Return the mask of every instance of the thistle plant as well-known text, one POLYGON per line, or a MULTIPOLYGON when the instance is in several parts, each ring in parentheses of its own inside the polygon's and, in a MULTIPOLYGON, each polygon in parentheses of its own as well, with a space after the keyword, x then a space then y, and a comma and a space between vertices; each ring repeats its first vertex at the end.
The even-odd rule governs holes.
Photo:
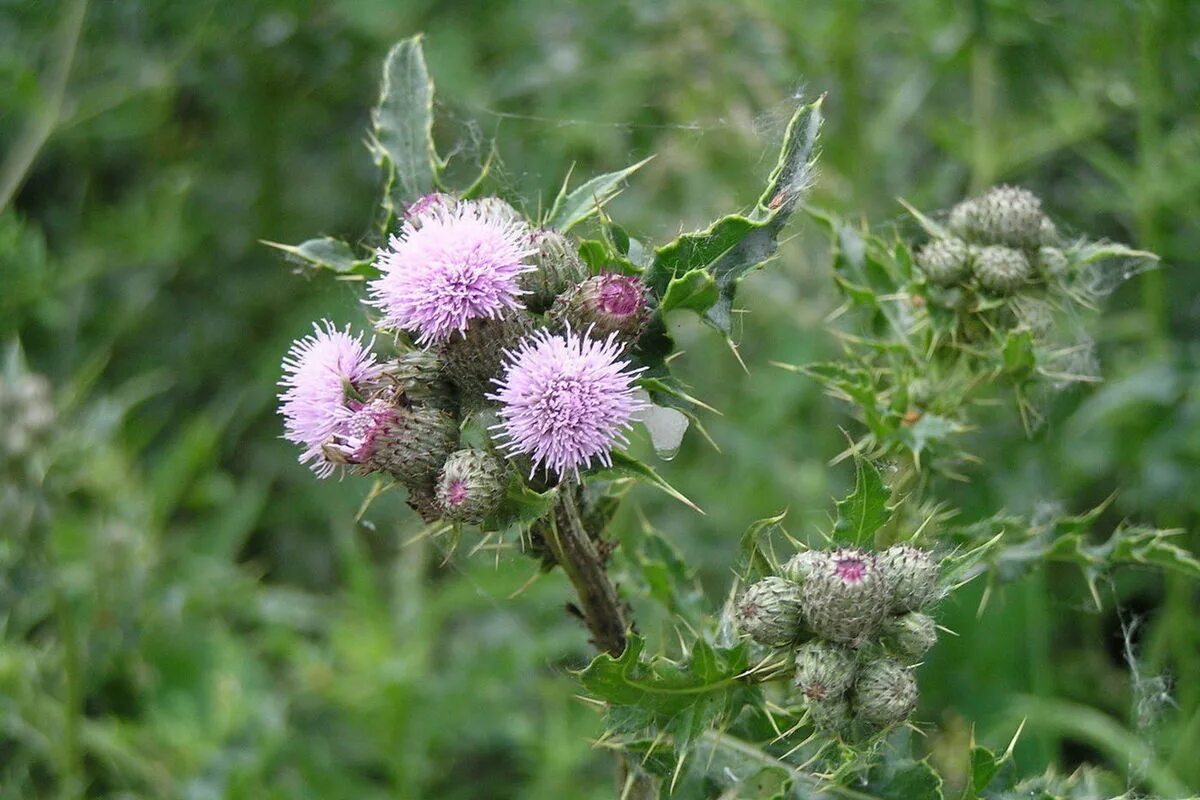
MULTIPOLYGON (((1003 186, 956 205, 942 221, 911 208, 918 239, 876 236, 815 208, 810 213, 834 234, 835 281, 846 294, 843 360, 795 367, 850 404, 859 423, 839 460, 853 463, 854 488, 835 504, 828 529, 806 531, 801 543, 782 530, 783 515, 755 522, 744 535, 726 602, 706 604, 685 561, 652 529, 643 532, 633 555, 618 554, 607 527, 630 482, 644 482, 695 508, 657 470, 627 452, 638 436, 670 451, 704 407, 670 370, 676 355, 666 322, 672 314, 693 313, 729 340, 739 281, 774 256, 781 232, 811 183, 823 101, 795 106, 766 188, 754 205, 658 246, 636 241, 604 208, 644 162, 561 189, 547 207, 503 196, 486 163, 475 181, 456 187, 432 137, 432 88, 418 38, 398 43, 388 56, 369 143, 385 184, 370 248, 325 237, 279 247, 299 263, 365 284, 360 323, 320 321, 285 356, 279 399, 286 437, 319 478, 344 473, 374 477, 373 497, 394 483, 439 541, 494 540, 535 557, 545 571, 563 573, 576 592, 576 608, 599 655, 577 675, 588 697, 606 710, 603 742, 620 754, 621 778, 615 797, 748 797, 765 771, 778 796, 941 796, 941 779, 907 750, 906 732, 920 724, 920 661, 937 646, 939 605, 975 576, 1010 578, 1046 560, 1069 561, 1081 566, 1090 584, 1117 562, 1152 563, 1200 576, 1200 565, 1155 529, 1122 525, 1103 546, 1085 538, 1099 512, 1027 523, 1003 516, 963 523, 937 494, 938 482, 972 462, 960 442, 979 400, 1010 389, 1027 427, 1035 426, 1035 394, 1096 377, 1082 320, 1094 313, 1105 284, 1096 274, 1104 260, 1153 259, 1131 248, 1063 236, 1032 192, 1003 186), (679 622, 678 642, 652 651, 632 620, 628 595, 640 590, 662 603, 679 622), (649 548, 654 551, 654 574, 637 560, 649 548), (775 547, 786 538, 792 554, 778 558, 775 547)), ((1004 797, 1015 785, 998 776, 1011 756, 974 748, 972 790, 1004 797)))

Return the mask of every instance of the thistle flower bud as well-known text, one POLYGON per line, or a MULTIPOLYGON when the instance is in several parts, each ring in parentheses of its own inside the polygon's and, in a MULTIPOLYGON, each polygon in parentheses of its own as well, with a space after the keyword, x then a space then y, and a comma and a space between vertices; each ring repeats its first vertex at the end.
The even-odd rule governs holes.
POLYGON ((783 565, 781 572, 783 576, 799 584, 804 584, 812 570, 819 568, 827 559, 827 554, 821 551, 809 549, 799 552, 783 565))
POLYGON ((629 343, 638 338, 648 317, 647 291, 639 277, 608 273, 587 279, 560 295, 549 312, 552 319, 559 324, 565 324, 578 331, 590 331, 593 338, 604 339, 615 333, 622 342, 629 343))
POLYGON ((1044 246, 1038 249, 1038 264, 1043 273, 1050 276, 1063 276, 1069 271, 1069 261, 1064 251, 1056 247, 1044 246))
POLYGON ((1017 187, 1002 186, 991 189, 980 197, 959 204, 952 210, 949 221, 951 229, 962 238, 983 244, 1004 245, 1016 248, 1035 247, 1042 242, 1044 216, 1039 198, 1030 191, 1017 187))
POLYGON ((801 622, 800 601, 800 588, 790 581, 777 577, 768 577, 750 586, 742 596, 737 609, 737 621, 739 629, 760 644, 773 647, 784 647, 794 642, 799 634, 801 622))
POLYGON ((1027 258, 1020 251, 1002 246, 988 246, 979 250, 973 263, 973 268, 976 278, 984 288, 1000 294, 1012 293, 1028 282, 1033 276, 1033 270, 1027 258))
POLYGON ((937 640, 937 631, 936 624, 932 617, 919 612, 912 612, 889 618, 883 625, 882 634, 885 644, 897 654, 905 658, 919 659, 933 647, 937 640))
POLYGON ((358 408, 350 420, 344 434, 335 434, 324 445, 324 455, 331 463, 353 465, 361 474, 379 471, 390 473, 410 489, 430 489, 446 458, 457 447, 458 427, 454 419, 443 411, 432 407, 405 408, 384 400, 374 400, 358 408))
POLYGON ((878 556, 877 561, 888 589, 890 610, 900 613, 920 610, 937 598, 939 567, 928 552, 906 544, 899 544, 891 547, 878 556))
POLYGON ((856 646, 877 629, 887 611, 888 587, 873 555, 860 550, 842 549, 831 553, 820 563, 819 567, 810 571, 807 581, 801 587, 803 618, 811 629, 823 638, 856 646))
POLYGON ((556 298, 569 288, 587 279, 588 273, 572 242, 560 233, 549 229, 535 231, 532 237, 536 251, 532 259, 537 267, 536 271, 526 273, 521 276, 520 287, 528 293, 523 297, 526 307, 533 312, 541 313, 550 308, 556 298))
POLYGON ((918 692, 915 680, 909 670, 895 660, 885 658, 867 663, 861 667, 855 682, 852 700, 853 709, 859 719, 877 728, 887 728, 905 721, 916 707, 918 692))
POLYGON ((472 201, 480 213, 480 217, 492 219, 499 222, 510 223, 529 224, 525 217, 510 204, 497 197, 487 197, 472 201))
POLYGON ((970 271, 970 249, 964 240, 954 237, 932 240, 920 250, 917 256, 917 264, 928 280, 936 285, 949 286, 957 284, 967 277, 970 271))
POLYGON ((435 353, 425 350, 412 350, 404 353, 394 360, 383 365, 382 376, 391 381, 397 390, 403 394, 408 404, 430 405, 452 413, 456 410, 453 388, 446 377, 441 359, 435 353))
POLYGON ((0 468, 8 462, 15 464, 34 452, 47 436, 54 422, 54 405, 49 382, 44 376, 21 368, 14 355, 11 369, 6 369, 0 380, 0 468))
POLYGON ((447 211, 452 212, 457 206, 459 201, 453 196, 448 194, 435 192, 423 196, 412 202, 404 211, 404 222, 410 223, 414 228, 421 228, 422 219, 428 215, 440 211, 447 211))
POLYGON ((831 701, 843 697, 854 681, 855 660, 852 654, 842 647, 815 640, 802 645, 796 652, 795 685, 806 699, 814 701, 831 701))
POLYGON ((849 702, 843 695, 834 699, 822 700, 806 699, 804 705, 808 711, 810 721, 817 730, 828 735, 840 736, 849 731, 853 720, 851 706, 849 702))
POLYGON ((504 467, 496 458, 486 451, 475 449, 463 449, 450 454, 442 468, 437 486, 437 501, 446 519, 478 525, 494 513, 499 506, 505 492, 504 467))
POLYGON ((476 319, 470 323, 463 335, 453 337, 438 348, 438 354, 444 365, 445 374, 458 390, 460 401, 466 410, 473 410, 485 404, 485 397, 494 387, 493 381, 500 374, 505 350, 515 347, 526 333, 532 329, 532 319, 525 312, 514 312, 500 319, 476 319))

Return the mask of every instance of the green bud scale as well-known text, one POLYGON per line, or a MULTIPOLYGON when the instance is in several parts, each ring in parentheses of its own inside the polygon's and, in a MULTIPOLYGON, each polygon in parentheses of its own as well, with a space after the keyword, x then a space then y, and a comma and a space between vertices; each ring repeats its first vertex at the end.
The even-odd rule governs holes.
POLYGON ((915 709, 918 698, 917 685, 910 671, 895 660, 885 658, 867 663, 861 667, 855 683, 852 700, 852 708, 859 719, 877 728, 887 728, 905 721, 915 709))
POLYGON ((1052 276, 1065 276, 1069 269, 1070 263, 1064 251, 1056 247, 1044 246, 1038 250, 1038 264, 1044 274, 1052 276))
POLYGON ((949 286, 961 283, 970 273, 970 249, 966 242, 955 237, 932 240, 917 253, 917 263, 922 272, 931 283, 943 286, 949 286))
POLYGON ((451 453, 441 470, 437 486, 437 499, 444 518, 454 521, 478 525, 494 513, 502 501, 506 489, 504 466, 498 459, 486 451, 475 449, 464 449, 451 453))
POLYGON ((889 548, 877 557, 877 562, 888 587, 890 608, 895 614, 920 610, 935 600, 939 592, 938 580, 939 568, 937 563, 928 552, 906 544, 900 544, 889 548))
POLYGON ((568 290, 558 297, 550 311, 550 317, 555 322, 581 332, 590 331, 593 337, 602 339, 614 334, 623 342, 632 342, 639 337, 648 318, 647 289, 639 277, 609 273, 590 278, 568 290))
POLYGON ((919 659, 933 647, 937 640, 937 631, 936 624, 932 617, 919 612, 912 612, 889 618, 884 624, 882 632, 884 642, 895 653, 907 659, 919 659))
POLYGON ((954 233, 971 242, 988 245, 1004 245, 1016 248, 1037 247, 1043 240, 1043 222, 1046 218, 1041 208, 1041 201, 1032 192, 1018 187, 1000 186, 990 190, 980 197, 965 201, 957 205, 950 214, 949 224, 954 233))
POLYGON ((494 379, 498 378, 505 350, 516 346, 522 337, 532 329, 532 321, 528 314, 516 311, 501 319, 484 318, 471 320, 464 335, 456 335, 439 347, 438 354, 444 365, 445 374, 458 390, 460 401, 466 410, 476 410, 486 404, 485 396, 495 389, 494 379))
POLYGON ((850 702, 843 696, 826 700, 805 699, 804 704, 809 713, 809 718, 814 727, 819 731, 829 735, 840 736, 849 731, 853 721, 853 717, 850 702))
POLYGON ((455 419, 439 408, 396 405, 389 401, 379 399, 372 401, 355 414, 346 437, 333 437, 324 447, 325 456, 332 462, 352 465, 359 473, 388 472, 410 489, 430 489, 447 456, 457 447, 459 430, 455 419))
POLYGON ((828 554, 817 550, 805 550, 796 554, 782 566, 782 575, 802 585, 806 581, 811 571, 818 568, 828 560, 828 554))
POLYGON ((798 647, 795 656, 795 685, 805 698, 815 701, 833 700, 843 697, 854 681, 855 658, 849 651, 840 646, 815 640, 798 647))
POLYGON ((1033 269, 1025 255, 1020 251, 1004 246, 988 246, 980 249, 973 262, 974 274, 982 287, 999 294, 1009 294, 1027 284, 1033 276, 1033 269))
POLYGON ((413 350, 404 353, 384 366, 383 377, 392 381, 396 389, 402 392, 408 404, 431 405, 453 414, 455 407, 453 388, 446 378, 441 360, 435 353, 425 350, 413 350))
POLYGON ((844 549, 831 552, 816 569, 811 570, 801 589, 803 617, 811 629, 823 638, 856 646, 877 630, 888 609, 888 586, 872 554, 857 549, 844 549))
POLYGON ((536 313, 542 313, 549 309, 556 298, 569 288, 588 279, 587 268, 581 260, 573 243, 559 232, 542 228, 531 235, 537 249, 533 257, 537 270, 520 275, 520 287, 528 293, 523 297, 526 308, 536 313))
POLYGON ((737 620, 738 628, 758 643, 772 647, 783 647, 795 642, 800 632, 801 623, 800 600, 800 589, 795 583, 779 577, 769 577, 749 586, 742 596, 737 608, 737 620))

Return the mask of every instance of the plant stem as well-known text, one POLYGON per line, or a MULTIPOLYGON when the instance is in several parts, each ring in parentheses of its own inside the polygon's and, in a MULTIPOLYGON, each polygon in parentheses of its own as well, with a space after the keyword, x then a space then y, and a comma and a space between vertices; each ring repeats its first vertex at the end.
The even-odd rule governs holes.
POLYGON ((555 559, 575 588, 584 620, 592 636, 592 642, 600 650, 614 657, 619 657, 626 647, 627 621, 615 587, 607 573, 605 561, 583 524, 572 486, 564 486, 560 489, 550 528, 549 546, 555 559))

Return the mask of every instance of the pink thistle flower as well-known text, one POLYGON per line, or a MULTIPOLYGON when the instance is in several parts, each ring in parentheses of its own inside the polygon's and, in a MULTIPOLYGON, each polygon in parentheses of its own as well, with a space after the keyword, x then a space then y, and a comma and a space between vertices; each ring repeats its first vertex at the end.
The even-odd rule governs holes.
POLYGON ((310 466, 322 479, 333 472, 336 466, 323 451, 323 446, 332 436, 345 434, 361 403, 348 396, 358 392, 381 374, 382 369, 371 352, 372 341, 364 344, 362 335, 352 337, 349 325, 340 331, 328 319, 314 324, 314 333, 294 341, 282 363, 283 376, 280 381, 279 410, 285 421, 285 439, 305 448, 298 460, 310 466))
POLYGON ((420 345, 445 342, 456 332, 462 334, 473 319, 501 317, 505 312, 524 308, 519 298, 524 292, 518 285, 519 276, 537 268, 528 261, 535 252, 527 225, 522 221, 483 210, 476 202, 463 202, 456 205, 432 204, 403 223, 399 236, 391 236, 388 248, 380 251, 376 262, 383 275, 369 284, 370 303, 383 313, 382 325, 414 332, 420 345))
POLYGON ((499 430, 504 441, 501 447, 509 457, 519 453, 531 456, 535 470, 540 464, 561 476, 577 475, 581 467, 590 467, 593 461, 611 467, 611 448, 629 443, 625 435, 637 413, 647 404, 636 396, 633 381, 642 369, 629 369, 629 363, 619 358, 621 348, 614 334, 601 341, 568 330, 564 335, 555 335, 543 330, 525 339, 514 351, 506 351, 507 363, 503 377, 497 380, 498 391, 488 397, 501 403, 499 430))

